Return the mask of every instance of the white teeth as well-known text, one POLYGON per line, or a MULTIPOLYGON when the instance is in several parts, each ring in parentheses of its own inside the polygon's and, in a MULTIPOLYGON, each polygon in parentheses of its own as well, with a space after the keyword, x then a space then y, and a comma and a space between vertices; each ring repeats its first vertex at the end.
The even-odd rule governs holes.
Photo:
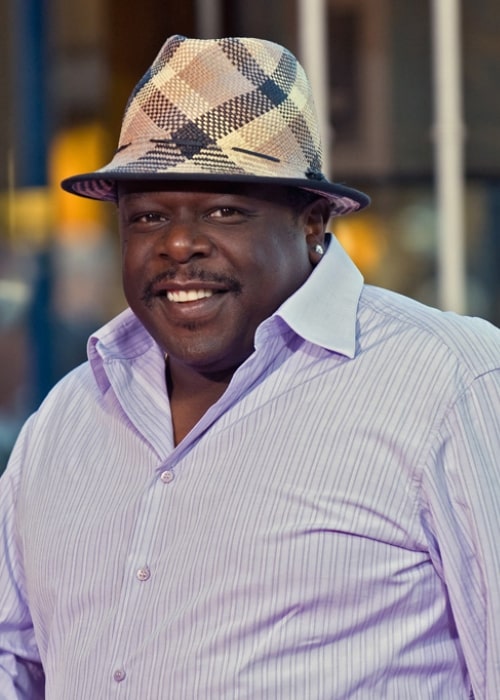
POLYGON ((211 297, 214 293, 212 290, 206 289, 202 289, 198 290, 176 290, 167 292, 167 299, 172 302, 179 303, 190 302, 205 298, 211 297))

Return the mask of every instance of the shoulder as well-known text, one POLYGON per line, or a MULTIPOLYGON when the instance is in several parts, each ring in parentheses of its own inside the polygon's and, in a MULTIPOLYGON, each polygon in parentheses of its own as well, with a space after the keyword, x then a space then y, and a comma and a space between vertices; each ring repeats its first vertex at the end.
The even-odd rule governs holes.
POLYGON ((477 377, 500 368, 500 330, 483 319, 464 316, 451 312, 444 312, 382 288, 365 286, 360 300, 358 320, 360 347, 378 340, 386 349, 395 353, 394 360, 398 355, 398 351, 403 352, 410 349, 419 366, 433 367, 438 365, 460 373, 464 379, 472 380, 477 377))
POLYGON ((35 454, 42 450, 42 446, 49 447, 69 438, 87 421, 88 417, 96 414, 96 407, 102 396, 97 385, 89 362, 87 361, 71 371, 60 380, 50 391, 37 409, 28 419, 23 427, 17 442, 25 445, 24 449, 28 449, 35 454))

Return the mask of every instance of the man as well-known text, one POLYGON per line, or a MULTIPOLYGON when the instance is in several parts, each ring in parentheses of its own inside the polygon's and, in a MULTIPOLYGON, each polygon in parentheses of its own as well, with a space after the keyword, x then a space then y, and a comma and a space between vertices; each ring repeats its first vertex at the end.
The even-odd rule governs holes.
POLYGON ((256 39, 192 40, 170 37, 129 100, 117 154, 102 170, 67 179, 62 186, 76 194, 117 202, 122 243, 124 289, 130 307, 89 339, 88 360, 59 383, 23 429, 1 484, 3 562, 0 584, 0 694, 1 698, 227 700, 425 699, 494 698, 500 686, 499 494, 499 332, 486 322, 435 311, 387 291, 368 287, 326 227, 329 218, 367 206, 366 195, 327 180, 322 174, 318 131, 308 81, 293 56, 280 46, 256 39))

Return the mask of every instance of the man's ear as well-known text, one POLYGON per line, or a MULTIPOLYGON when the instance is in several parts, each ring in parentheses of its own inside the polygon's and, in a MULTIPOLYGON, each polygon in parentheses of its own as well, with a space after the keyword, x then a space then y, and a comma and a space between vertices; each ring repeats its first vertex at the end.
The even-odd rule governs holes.
POLYGON ((325 236, 328 223, 331 215, 330 204, 323 196, 311 202, 303 211, 304 221, 304 227, 309 254, 310 263, 314 266, 320 261, 325 249, 325 236))

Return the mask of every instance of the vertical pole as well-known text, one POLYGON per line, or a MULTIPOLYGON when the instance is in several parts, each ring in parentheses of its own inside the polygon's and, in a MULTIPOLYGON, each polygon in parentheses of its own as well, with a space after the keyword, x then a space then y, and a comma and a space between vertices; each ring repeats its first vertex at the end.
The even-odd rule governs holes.
POLYGON ((464 227, 464 132, 462 112, 460 31, 459 0, 432 0, 434 64, 434 119, 436 190, 438 213, 438 302, 441 308, 461 313, 465 311, 466 288, 464 227))
POLYGON ((327 52, 327 9, 325 0, 298 0, 298 30, 299 58, 309 78, 312 87, 320 128, 323 150, 324 173, 328 176, 330 175, 330 161, 331 131, 329 115, 329 103, 328 99, 329 87, 327 52))
POLYGON ((45 95, 46 74, 45 49, 44 45, 45 35, 45 0, 13 0, 13 19, 12 64, 14 73, 12 77, 16 171, 17 185, 23 187, 42 186, 47 184, 46 163, 47 139, 47 103, 45 95))
POLYGON ((222 32, 222 19, 221 0, 196 0, 195 7, 196 17, 197 37, 209 39, 218 38, 222 32))
MULTIPOLYGON (((11 188, 21 188, 42 187, 47 184, 47 144, 48 138, 46 86, 47 77, 46 72, 47 66, 45 53, 47 0, 14 0, 12 26, 14 39, 12 43, 12 65, 15 71, 12 81, 13 89, 14 145, 11 188)), ((51 297, 52 279, 49 250, 41 250, 35 253, 36 275, 33 285, 33 299, 29 315, 32 373, 32 394, 33 408, 37 407, 53 384, 54 374, 53 362, 51 297)))

